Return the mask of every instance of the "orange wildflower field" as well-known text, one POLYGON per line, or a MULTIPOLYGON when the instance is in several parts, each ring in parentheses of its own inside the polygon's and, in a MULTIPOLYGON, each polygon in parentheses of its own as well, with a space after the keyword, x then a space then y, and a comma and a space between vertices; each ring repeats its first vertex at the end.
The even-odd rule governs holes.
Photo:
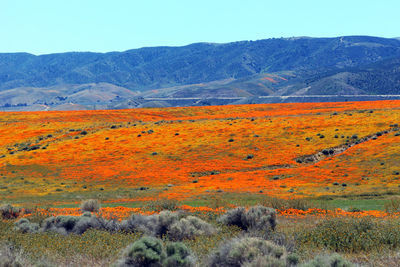
POLYGON ((274 104, 173 108, 153 108, 121 110, 24 112, 0 112, 0 201, 19 204, 56 205, 75 204, 88 197, 101 199, 103 204, 114 205, 169 198, 181 201, 207 200, 213 198, 242 194, 283 198, 306 198, 395 194, 400 193, 400 132, 397 125, 400 121, 400 101, 375 101, 369 102, 274 104))

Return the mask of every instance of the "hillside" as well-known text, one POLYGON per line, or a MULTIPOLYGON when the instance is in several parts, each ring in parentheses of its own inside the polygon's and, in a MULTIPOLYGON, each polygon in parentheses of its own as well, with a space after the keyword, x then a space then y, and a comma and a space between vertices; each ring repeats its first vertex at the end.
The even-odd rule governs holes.
POLYGON ((114 202, 133 202, 164 197, 179 199, 201 200, 216 194, 226 197, 247 193, 280 197, 337 197, 349 195, 399 193, 398 169, 400 101, 377 101, 371 102, 284 104, 275 104, 127 110, 0 113, 0 176, 2 180, 0 191, 0 202, 17 198, 22 202, 39 202, 45 206, 45 200, 76 201, 75 195, 86 196, 95 193, 101 194, 103 200, 114 202))
MULTIPOLYGON (((159 47, 135 49, 123 52, 99 53, 66 53, 35 56, 28 53, 0 54, 0 107, 4 110, 51 110, 73 105, 86 109, 131 108, 133 107, 207 105, 213 104, 250 103, 245 99, 259 96, 340 95, 398 94, 399 88, 398 64, 400 56, 400 40, 363 36, 349 36, 333 38, 287 38, 246 41, 223 44, 199 43, 181 47, 159 47), (163 98, 196 98, 192 100, 167 100, 163 98), (235 99, 217 99, 226 97, 235 99)), ((285 99, 271 100, 255 100, 254 102, 271 101, 281 102, 285 99)))
POLYGON ((124 52, 98 53, 73 53, 53 54, 36 56, 24 53, 10 54, 0 54, 0 89, 9 89, 19 87, 46 87, 58 84, 75 84, 105 82, 135 90, 152 89, 164 87, 205 82, 230 78, 239 78, 258 73, 288 70, 318 70, 324 68, 355 66, 377 61, 389 57, 400 56, 400 40, 361 36, 333 38, 287 38, 237 42, 224 44, 199 43, 181 47, 158 47, 129 50, 124 52))

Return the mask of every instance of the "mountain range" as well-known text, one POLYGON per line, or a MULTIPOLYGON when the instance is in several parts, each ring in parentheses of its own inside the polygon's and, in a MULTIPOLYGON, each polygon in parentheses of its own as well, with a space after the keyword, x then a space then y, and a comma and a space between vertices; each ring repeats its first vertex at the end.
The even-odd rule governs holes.
POLYGON ((198 43, 180 47, 153 47, 106 53, 75 52, 43 55, 38 56, 26 53, 0 53, 0 107, 5 110, 95 109, 200 105, 247 103, 280 102, 290 99, 294 101, 321 101, 321 97, 336 97, 339 101, 350 96, 359 96, 363 99, 380 96, 396 98, 400 93, 400 40, 366 36, 347 36, 334 38, 319 38, 301 37, 268 39, 255 41, 245 41, 222 44, 198 43))

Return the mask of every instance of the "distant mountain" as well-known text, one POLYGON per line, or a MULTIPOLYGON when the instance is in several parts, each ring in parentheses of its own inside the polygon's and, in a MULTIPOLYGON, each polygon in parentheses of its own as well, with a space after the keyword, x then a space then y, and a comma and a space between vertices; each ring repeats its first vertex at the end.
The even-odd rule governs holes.
POLYGON ((367 95, 400 95, 400 57, 397 58, 389 59, 366 65, 353 68, 338 69, 333 71, 319 73, 306 78, 300 79, 297 81, 292 81, 291 85, 287 86, 278 94, 287 95, 367 95))
POLYGON ((12 53, 0 54, 0 106, 5 110, 24 110, 94 108, 125 108, 155 106, 174 106, 220 104, 254 102, 261 101, 258 96, 348 95, 371 94, 400 94, 399 86, 400 40, 365 36, 348 36, 333 38, 320 38, 300 37, 245 41, 223 44, 199 43, 181 47, 157 47, 136 49, 123 52, 99 53, 64 53, 37 56, 25 53, 12 53), (180 98, 194 98, 185 100, 180 98))
POLYGON ((119 102, 123 99, 135 98, 139 93, 107 83, 90 83, 92 84, 70 85, 61 85, 50 87, 39 88, 35 87, 21 87, 0 91, 0 107, 21 110, 30 110, 30 107, 35 107, 34 110, 46 109, 50 106, 54 108, 60 105, 63 105, 60 107, 69 107, 73 104, 78 104, 81 106, 86 106, 88 110, 94 106, 98 106, 98 108, 106 108, 111 103, 119 102))
POLYGON ((296 74, 293 72, 282 72, 258 74, 239 79, 224 80, 207 83, 189 85, 166 88, 144 92, 139 95, 149 98, 163 98, 167 97, 171 98, 188 97, 206 98, 219 97, 243 97, 266 96, 290 96, 313 95, 400 95, 400 57, 397 58, 388 59, 357 67, 335 68, 337 69, 310 74, 296 74))
POLYGON ((63 84, 77 84, 105 82, 133 90, 142 90, 213 81, 232 78, 236 79, 263 72, 292 71, 317 71, 328 68, 340 68, 365 64, 400 55, 400 40, 361 36, 350 36, 334 38, 290 38, 270 39, 255 41, 246 41, 222 44, 199 43, 181 47, 159 47, 135 49, 123 52, 99 53, 71 53, 53 54, 37 56, 25 53, 5 54, 0 54, 0 89, 9 89, 19 87, 45 87, 63 84))

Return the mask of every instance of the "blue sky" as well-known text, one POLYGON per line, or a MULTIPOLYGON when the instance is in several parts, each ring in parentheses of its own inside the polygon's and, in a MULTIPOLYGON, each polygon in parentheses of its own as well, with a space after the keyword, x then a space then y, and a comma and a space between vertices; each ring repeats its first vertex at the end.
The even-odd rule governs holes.
POLYGON ((195 0, 82 0, 0 0, 0 52, 27 52, 38 54, 72 51, 93 51, 97 52, 118 51, 149 46, 178 46, 198 42, 224 42, 298 36, 327 37, 350 35, 371 35, 391 38, 400 36, 400 1, 396 0, 278 0, 195 0))

